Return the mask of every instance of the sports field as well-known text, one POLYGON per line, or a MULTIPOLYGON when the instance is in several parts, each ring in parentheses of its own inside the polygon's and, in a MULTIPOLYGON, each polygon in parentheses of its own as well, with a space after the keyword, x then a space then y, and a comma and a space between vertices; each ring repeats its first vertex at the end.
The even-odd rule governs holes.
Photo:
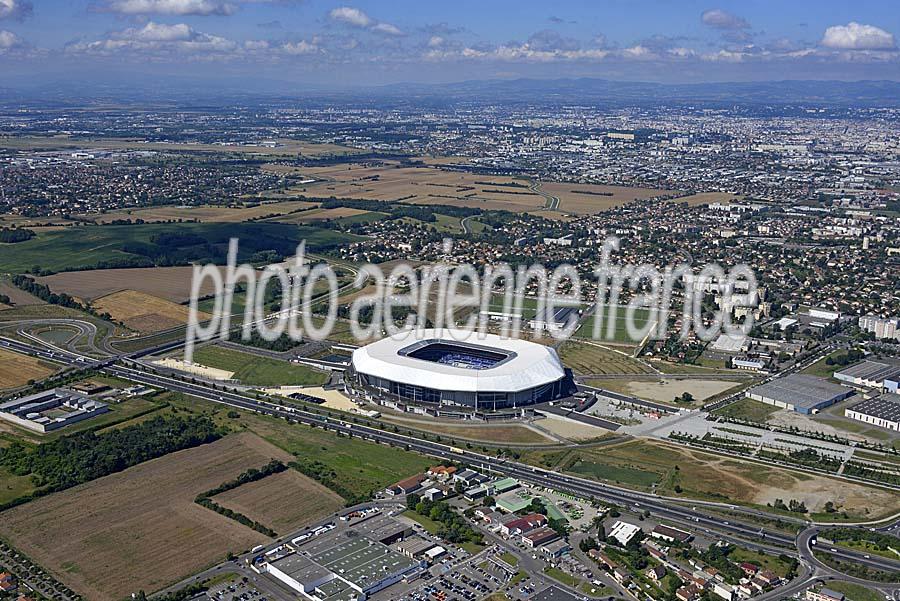
POLYGON ((25 355, 20 354, 4 349, 0 349, 0 389, 13 388, 23 386, 32 380, 40 380, 57 371, 59 367, 49 362, 25 355))
MULTIPOLYGON (((153 333, 186 324, 189 316, 189 307, 142 292, 131 290, 123 290, 94 300, 92 304, 99 313, 109 313, 114 320, 123 324, 130 329, 144 333, 153 333)), ((212 316, 198 311, 198 319, 202 321, 212 316)))
POLYGON ((90 599, 114 601, 125 598, 137 590, 154 591, 180 580, 213 563, 223 560, 228 551, 239 552, 268 540, 262 534, 194 503, 196 495, 235 477, 250 468, 257 468, 274 458, 290 462, 290 455, 249 433, 231 435, 210 444, 174 453, 6 511, 0 521, 0 534, 63 582, 90 599))
POLYGON ((280 534, 285 534, 328 516, 344 506, 344 501, 339 495, 297 471, 289 469, 254 482, 248 483, 213 497, 214 501, 218 504, 242 514, 274 530, 280 534))

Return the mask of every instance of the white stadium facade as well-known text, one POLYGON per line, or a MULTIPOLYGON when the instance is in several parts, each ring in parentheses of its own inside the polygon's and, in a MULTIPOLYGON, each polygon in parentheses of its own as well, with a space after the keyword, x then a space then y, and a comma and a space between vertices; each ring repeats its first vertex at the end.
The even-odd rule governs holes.
POLYGON ((358 384, 382 397, 379 401, 392 400, 404 403, 431 406, 452 406, 479 411, 493 411, 518 408, 566 397, 572 393, 574 383, 553 348, 523 340, 456 330, 430 330, 406 331, 354 350, 351 361, 351 373, 358 384))

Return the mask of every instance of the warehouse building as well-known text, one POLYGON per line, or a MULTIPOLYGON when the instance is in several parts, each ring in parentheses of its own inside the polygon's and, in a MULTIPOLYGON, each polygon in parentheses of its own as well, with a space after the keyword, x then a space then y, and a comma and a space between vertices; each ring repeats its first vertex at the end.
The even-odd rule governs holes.
POLYGON ((884 388, 886 380, 892 380, 896 381, 900 376, 900 365, 866 360, 834 373, 835 379, 857 387, 868 388, 884 388))
POLYGON ((877 397, 860 402, 845 410, 845 416, 858 421, 895 431, 900 431, 900 394, 888 393, 877 397))
POLYGON ((414 559, 381 543, 371 539, 354 530, 350 530, 336 536, 325 536, 296 545, 296 551, 287 546, 285 552, 271 557, 263 570, 312 601, 342 601, 361 600, 398 582, 412 580, 419 577, 427 564, 421 559, 414 559))
POLYGON ((853 390, 844 386, 832 383, 823 378, 804 374, 792 374, 749 389, 746 394, 751 399, 804 414, 811 414, 847 398, 853 394, 853 390))

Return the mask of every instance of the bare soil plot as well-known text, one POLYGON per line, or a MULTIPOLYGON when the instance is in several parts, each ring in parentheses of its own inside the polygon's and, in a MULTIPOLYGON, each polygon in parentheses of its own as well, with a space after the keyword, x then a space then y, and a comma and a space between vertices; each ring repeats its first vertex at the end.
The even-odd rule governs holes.
POLYGON ((109 212, 101 215, 88 215, 82 216, 96 223, 107 223, 117 220, 130 220, 134 221, 140 219, 146 222, 166 222, 174 220, 179 220, 205 222, 221 222, 234 223, 263 218, 268 216, 283 215, 316 205, 301 201, 287 201, 283 202, 266 203, 248 207, 231 207, 216 205, 182 206, 164 206, 141 209, 132 209, 109 212))
POLYGON ((291 456, 253 434, 242 433, 230 435, 211 444, 174 453, 74 488, 48 496, 5 512, 0 523, 0 533, 61 581, 88 598, 102 601, 123 599, 136 590, 154 591, 178 581, 223 558, 228 551, 238 552, 269 540, 264 535, 192 502, 196 495, 235 477, 250 468, 259 468, 273 458, 289 462, 291 456))
POLYGON ((744 198, 740 195, 723 192, 703 192, 673 199, 672 202, 681 203, 686 203, 690 206, 696 206, 713 203, 717 203, 728 204, 732 202, 744 198))
MULTIPOLYGON (((115 320, 124 324, 129 328, 141 332, 156 332, 185 324, 188 320, 189 314, 188 307, 143 292, 132 290, 125 290, 95 299, 92 304, 97 311, 109 313, 115 320)), ((203 313, 197 313, 200 320, 208 319, 210 315, 203 313)))
POLYGON ((625 394, 652 401, 670 403, 676 398, 687 392, 698 402, 708 399, 740 385, 741 382, 723 380, 689 379, 664 379, 655 381, 597 380, 595 385, 625 394))
POLYGON ((50 375, 58 370, 58 366, 26 355, 15 353, 5 349, 0 349, 0 389, 13 388, 25 385, 31 380, 40 380, 50 375))
MULTIPOLYGON (((178 267, 163 267, 93 270, 65 272, 37 278, 38 282, 48 286, 55 293, 67 293, 73 296, 91 301, 120 291, 129 290, 145 293, 176 303, 188 302, 190 295, 193 266, 182 266, 178 267)), ((216 292, 208 279, 200 291, 203 296, 216 292)))
POLYGON ((560 210, 567 212, 579 214, 591 214, 600 212, 623 205, 638 199, 645 199, 675 193, 672 190, 591 184, 553 183, 543 183, 540 189, 560 199, 560 210))
POLYGON ((216 503, 245 515, 276 531, 281 535, 304 526, 333 513, 344 506, 344 498, 292 468, 261 480, 243 485, 214 497, 216 503))

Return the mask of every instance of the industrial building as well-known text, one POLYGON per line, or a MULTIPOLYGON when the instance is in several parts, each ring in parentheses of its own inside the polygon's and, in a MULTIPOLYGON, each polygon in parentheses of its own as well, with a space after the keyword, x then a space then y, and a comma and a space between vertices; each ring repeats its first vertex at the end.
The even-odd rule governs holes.
POLYGON ((782 408, 791 410, 804 414, 811 414, 847 398, 853 394, 853 390, 844 386, 830 382, 822 378, 804 374, 792 374, 749 389, 746 394, 749 398, 782 408))
POLYGON ((885 386, 885 380, 892 380, 896 381, 900 376, 900 365, 866 360, 834 373, 835 380, 836 379, 854 386, 865 388, 881 388, 885 386))
MULTIPOLYGON (((406 553, 396 550, 353 529, 337 534, 297 539, 267 554, 261 570, 269 574, 312 601, 344 601, 361 600, 398 582, 412 580, 419 577, 427 564, 423 559, 411 557, 410 550, 418 552, 414 545, 406 553)), ((429 558, 428 552, 436 546, 432 545, 423 555, 429 558)), ((436 550, 432 555, 440 554, 436 550)))
POLYGON ((888 393, 877 397, 865 400, 850 407, 845 410, 845 416, 858 421, 895 431, 900 431, 900 394, 888 393))
POLYGON ((0 418, 30 430, 42 433, 53 431, 107 412, 109 408, 106 404, 70 390, 55 388, 0 404, 0 418))
POLYGON ((354 350, 348 378, 364 390, 361 395, 381 404, 398 403, 437 407, 452 406, 481 411, 516 408, 569 396, 574 390, 574 385, 553 348, 523 340, 455 330, 425 330, 420 333, 409 330, 354 350))

